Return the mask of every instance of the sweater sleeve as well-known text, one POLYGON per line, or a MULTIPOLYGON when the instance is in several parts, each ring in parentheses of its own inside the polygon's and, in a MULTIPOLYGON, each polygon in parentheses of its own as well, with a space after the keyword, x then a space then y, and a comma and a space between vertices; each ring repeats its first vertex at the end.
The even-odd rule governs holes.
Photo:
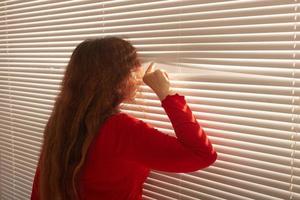
POLYGON ((118 132, 121 136, 118 146, 119 154, 127 159, 140 163, 149 168, 155 170, 180 173, 196 171, 209 166, 214 163, 217 158, 217 154, 206 134, 197 121, 186 102, 184 97, 177 93, 173 95, 168 95, 165 99, 161 101, 161 104, 169 118, 176 134, 177 138, 161 132, 149 124, 130 115, 125 115, 124 123, 120 123, 118 132))

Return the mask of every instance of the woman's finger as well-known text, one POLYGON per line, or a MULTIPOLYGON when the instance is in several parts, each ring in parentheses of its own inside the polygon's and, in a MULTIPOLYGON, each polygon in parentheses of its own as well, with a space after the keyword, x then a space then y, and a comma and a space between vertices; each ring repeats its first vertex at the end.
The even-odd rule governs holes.
POLYGON ((155 63, 153 62, 151 62, 145 73, 146 74, 151 72, 155 69, 154 68, 155 63))
POLYGON ((165 72, 163 72, 165 76, 169 79, 169 77, 167 73, 168 72, 163 71, 165 72))

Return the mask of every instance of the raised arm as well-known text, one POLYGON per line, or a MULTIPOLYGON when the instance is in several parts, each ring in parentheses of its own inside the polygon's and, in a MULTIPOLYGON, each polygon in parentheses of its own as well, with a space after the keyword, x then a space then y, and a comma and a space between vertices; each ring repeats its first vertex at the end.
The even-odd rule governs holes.
POLYGON ((117 127, 117 135, 119 143, 117 144, 118 148, 117 154, 131 160, 142 164, 151 169, 170 172, 192 172, 209 166, 216 160, 217 154, 206 134, 197 121, 186 102, 184 96, 177 94, 169 95, 162 101, 162 105, 170 119, 177 137, 170 136, 160 131, 143 121, 126 114, 122 116, 121 121, 117 127))

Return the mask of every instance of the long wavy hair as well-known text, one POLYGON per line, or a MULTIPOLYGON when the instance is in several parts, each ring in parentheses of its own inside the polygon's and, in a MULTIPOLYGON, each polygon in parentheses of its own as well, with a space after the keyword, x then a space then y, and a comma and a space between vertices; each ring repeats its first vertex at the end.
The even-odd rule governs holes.
POLYGON ((40 196, 42 200, 67 200, 80 199, 78 179, 79 180, 80 171, 85 161, 89 146, 100 127, 108 117, 120 111, 118 105, 132 94, 129 94, 136 90, 136 82, 130 78, 133 70, 141 66, 137 54, 136 50, 128 41, 115 37, 106 37, 102 38, 88 39, 80 43, 75 49, 66 68, 65 74, 61 84, 61 89, 59 94, 56 99, 52 113, 45 128, 42 148, 40 160, 40 196))

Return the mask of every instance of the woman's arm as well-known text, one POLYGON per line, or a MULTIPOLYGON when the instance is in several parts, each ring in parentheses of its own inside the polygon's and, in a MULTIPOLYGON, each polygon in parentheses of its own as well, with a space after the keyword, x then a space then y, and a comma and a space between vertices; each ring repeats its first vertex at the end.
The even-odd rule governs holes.
POLYGON ((150 125, 129 115, 123 115, 122 122, 119 123, 117 132, 119 139, 117 154, 126 158, 140 163, 151 169, 164 171, 181 173, 195 171, 207 167, 215 162, 217 154, 203 129, 202 129, 186 103, 184 96, 176 94, 166 96, 166 98, 161 101, 162 105, 170 119, 177 137, 170 136, 157 130, 150 125))

